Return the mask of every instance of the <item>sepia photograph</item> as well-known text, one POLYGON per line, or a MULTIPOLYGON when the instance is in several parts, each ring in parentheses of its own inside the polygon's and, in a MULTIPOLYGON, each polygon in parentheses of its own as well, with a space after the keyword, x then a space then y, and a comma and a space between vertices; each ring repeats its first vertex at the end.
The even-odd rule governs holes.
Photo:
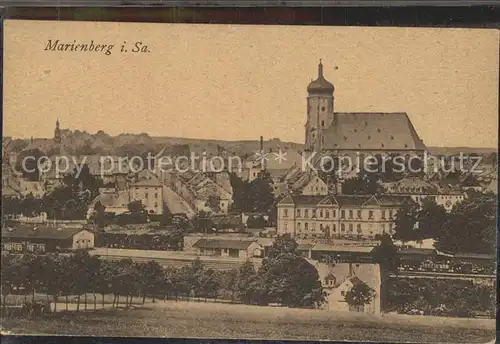
POLYGON ((188 24, 4 20, 1 242, 1 335, 197 338, 209 339, 453 343, 494 343, 496 335, 499 55, 499 30, 479 29, 188 24))

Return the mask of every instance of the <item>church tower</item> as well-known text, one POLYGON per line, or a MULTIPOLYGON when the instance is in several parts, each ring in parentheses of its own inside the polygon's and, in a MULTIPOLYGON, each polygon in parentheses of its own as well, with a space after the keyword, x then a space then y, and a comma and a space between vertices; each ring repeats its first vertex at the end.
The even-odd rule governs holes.
POLYGON ((56 127, 54 133, 54 141, 56 144, 60 144, 61 143, 61 139, 60 124, 58 120, 56 122, 56 127))
POLYGON ((320 59, 318 67, 318 77, 308 85, 307 89, 308 93, 307 102, 307 121, 305 127, 305 151, 321 151, 324 146, 324 133, 334 120, 334 85, 325 79, 323 73, 323 65, 320 59))

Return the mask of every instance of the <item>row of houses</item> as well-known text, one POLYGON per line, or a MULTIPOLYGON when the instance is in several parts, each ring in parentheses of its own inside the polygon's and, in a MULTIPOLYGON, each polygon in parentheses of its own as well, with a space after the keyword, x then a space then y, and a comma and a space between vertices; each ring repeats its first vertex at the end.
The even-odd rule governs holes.
POLYGON ((185 200, 188 205, 196 212, 205 211, 205 212, 228 213, 232 204, 233 194, 233 189, 230 180, 229 172, 225 171, 221 172, 203 172, 188 170, 180 172, 172 170, 173 171, 158 171, 157 173, 161 182, 172 190, 185 200), (218 204, 214 204, 215 200, 218 204))

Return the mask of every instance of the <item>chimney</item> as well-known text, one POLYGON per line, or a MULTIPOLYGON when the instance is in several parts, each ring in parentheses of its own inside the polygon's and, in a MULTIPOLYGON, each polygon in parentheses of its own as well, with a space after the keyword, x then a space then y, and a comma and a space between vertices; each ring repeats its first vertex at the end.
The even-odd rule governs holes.
POLYGON ((264 151, 263 136, 260 136, 260 151, 262 152, 264 151))
POLYGON ((335 187, 336 194, 340 195, 341 193, 342 195, 342 181, 340 180, 336 180, 335 187))

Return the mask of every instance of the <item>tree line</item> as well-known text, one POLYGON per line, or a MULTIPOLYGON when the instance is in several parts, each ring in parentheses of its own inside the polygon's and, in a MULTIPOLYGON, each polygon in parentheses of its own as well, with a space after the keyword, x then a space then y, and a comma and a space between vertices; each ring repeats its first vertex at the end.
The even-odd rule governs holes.
POLYGON ((496 293, 494 287, 483 285, 474 285, 471 281, 454 280, 452 284, 448 280, 430 279, 415 279, 391 278, 386 285, 387 291, 387 301, 385 305, 386 310, 391 311, 397 311, 401 313, 407 313, 413 310, 421 311, 427 315, 470 317, 477 312, 484 312, 493 317, 496 312, 496 306, 495 299, 496 293))
POLYGON ((76 296, 76 311, 88 306, 87 294, 93 294, 90 306, 96 308, 99 301, 104 305, 106 295, 112 295, 112 306, 130 306, 134 300, 150 298, 177 299, 181 297, 224 299, 247 304, 266 305, 274 303, 284 306, 313 308, 321 305, 326 300, 316 269, 298 254, 296 242, 288 237, 278 237, 270 250, 270 254, 258 269, 249 261, 238 268, 224 271, 205 267, 198 258, 189 265, 180 267, 164 267, 155 261, 141 263, 126 259, 115 261, 102 260, 83 251, 79 251, 73 254, 16 255, 8 254, 2 255, 1 275, 2 283, 2 310, 6 309, 6 299, 8 295, 24 295, 24 302, 35 302, 35 294, 46 294, 47 302, 52 302, 56 305, 61 300, 68 305, 70 297, 76 296))
POLYGON ((435 200, 424 199, 420 206, 413 202, 406 202, 396 214, 394 238, 405 241, 421 240, 431 238, 436 240, 436 249, 447 252, 463 252, 489 254, 494 254, 496 250, 497 197, 492 193, 484 193, 469 191, 466 198, 454 206, 449 213, 442 205, 436 204, 435 200))

